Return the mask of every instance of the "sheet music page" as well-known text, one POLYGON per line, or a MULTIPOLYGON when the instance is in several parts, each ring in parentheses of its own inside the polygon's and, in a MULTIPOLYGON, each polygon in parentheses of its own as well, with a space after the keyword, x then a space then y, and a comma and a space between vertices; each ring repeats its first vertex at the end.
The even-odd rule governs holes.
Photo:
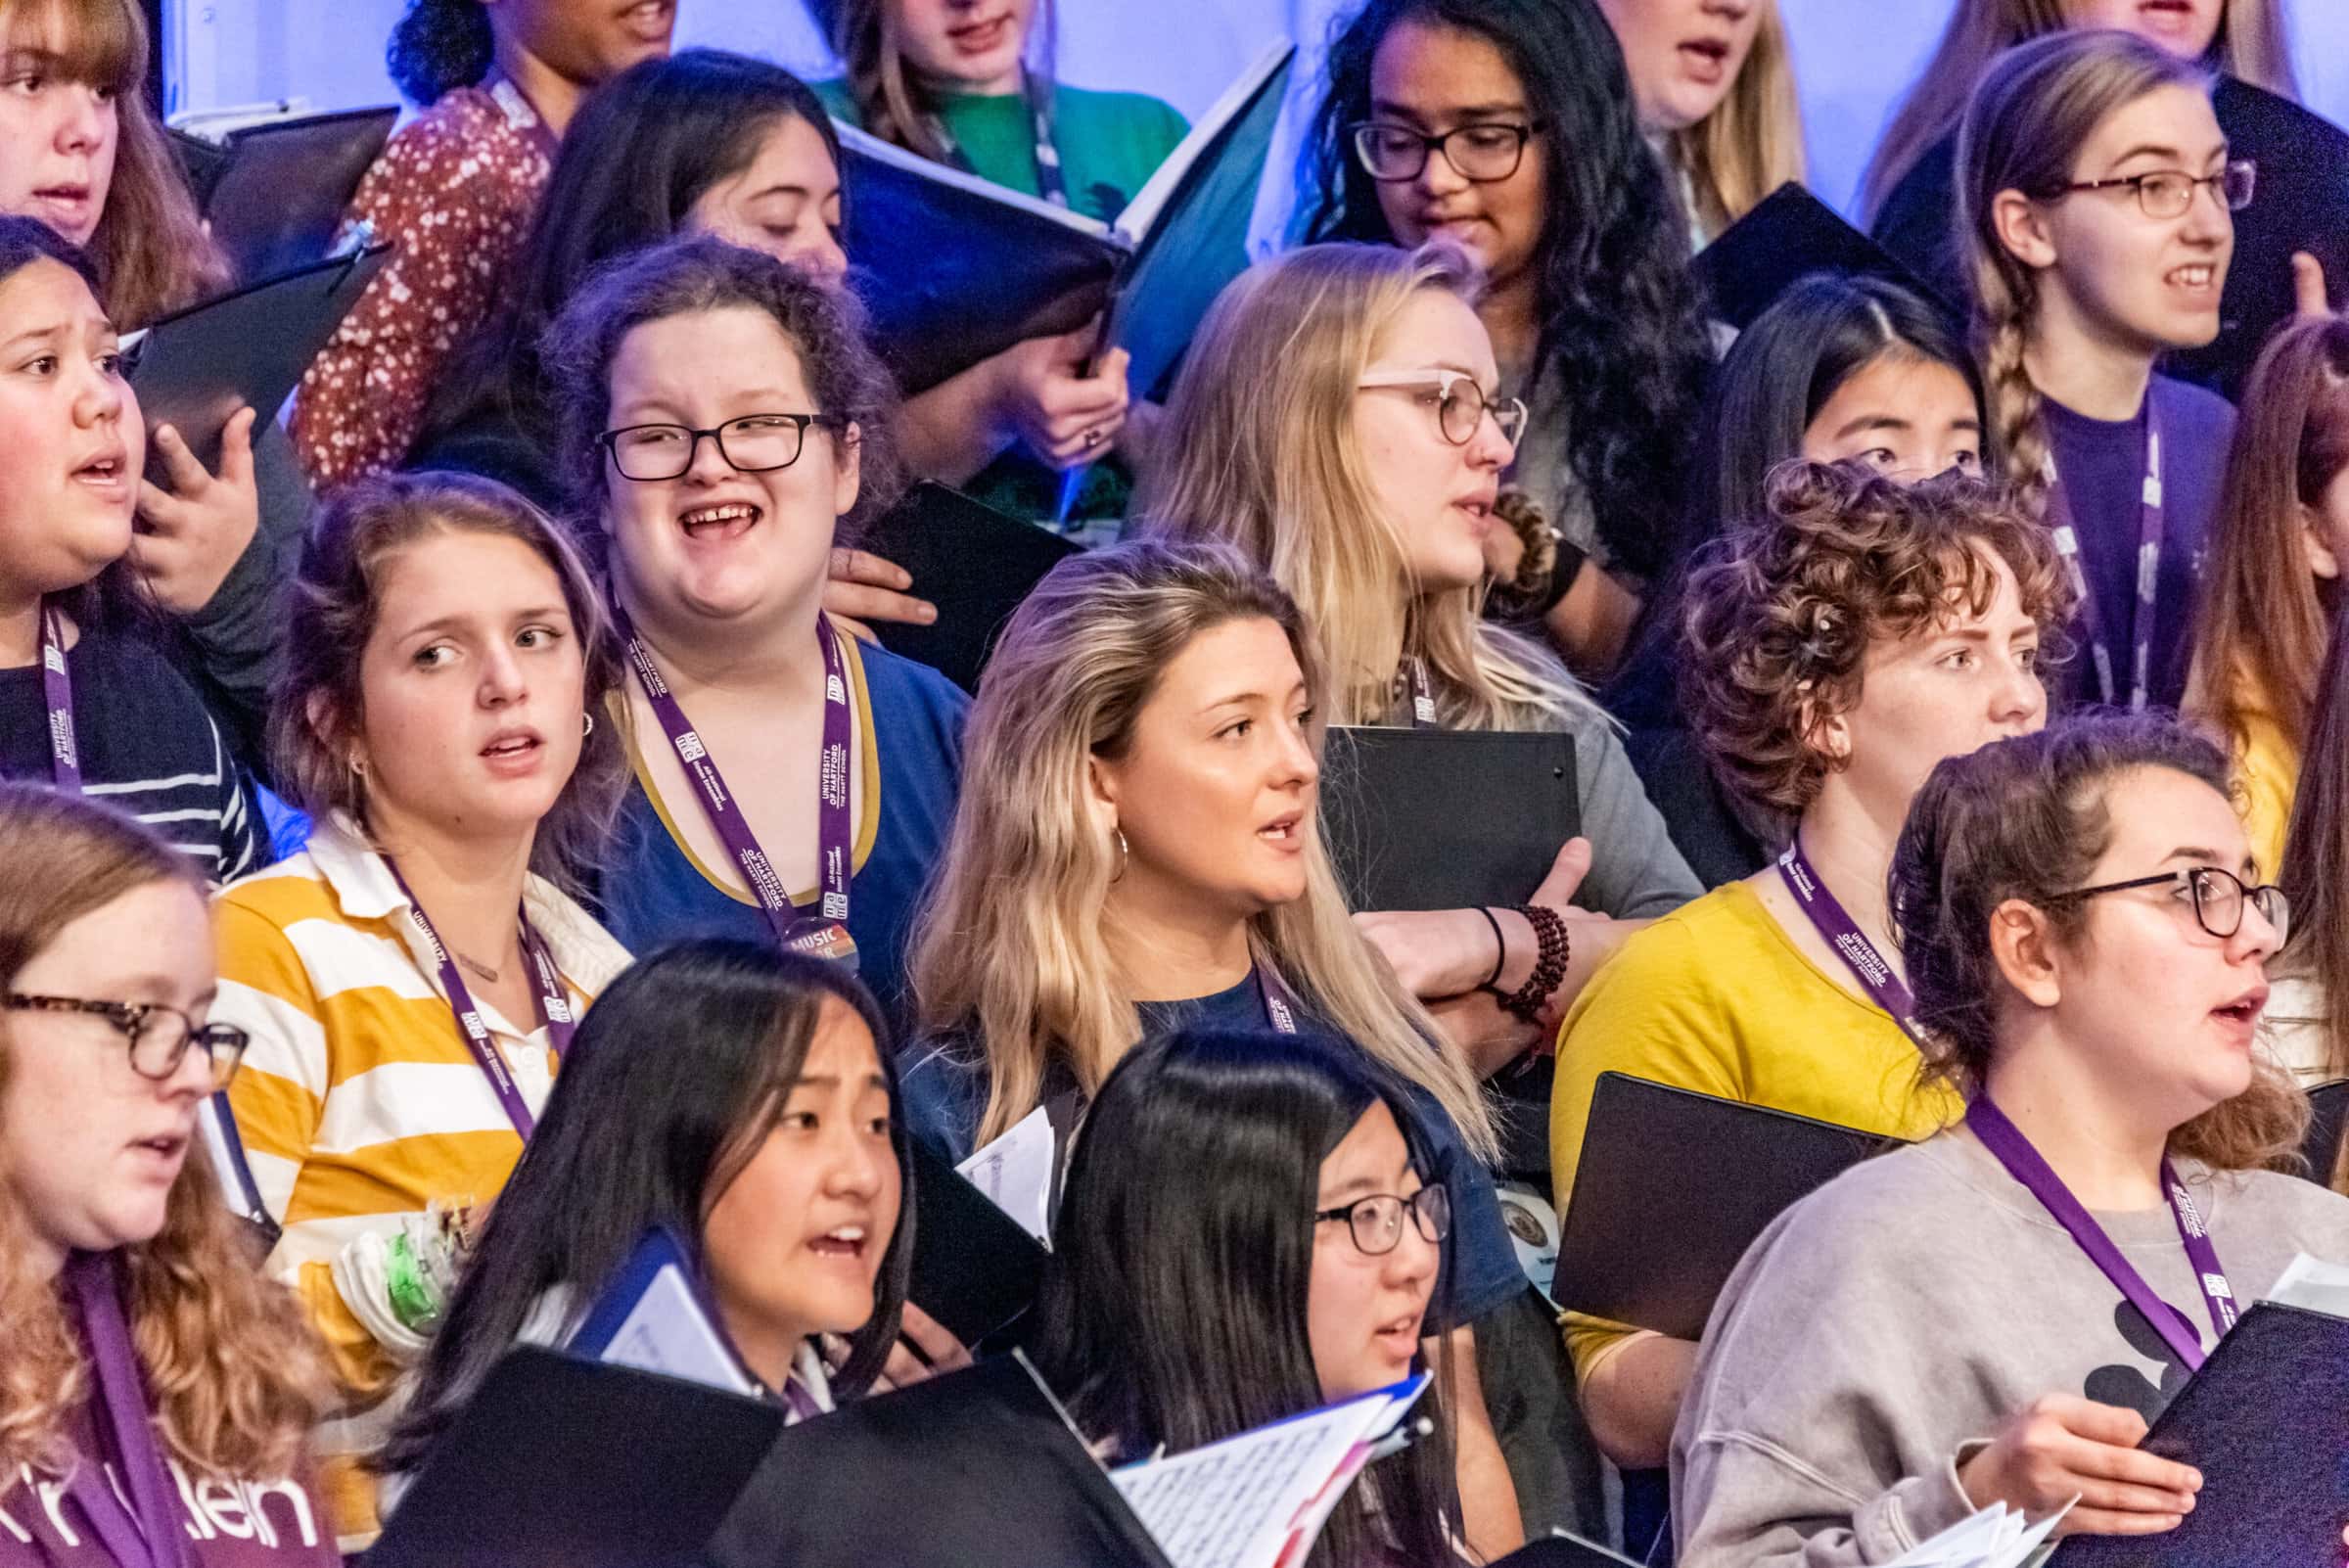
POLYGON ((1049 1202, 1058 1155, 1056 1139, 1046 1112, 1041 1106, 955 1169, 1038 1241, 1049 1247, 1049 1202))
POLYGON ((2324 1262, 2304 1253, 2295 1257, 2265 1299, 2278 1303, 2349 1319, 2349 1266, 2324 1262))
POLYGON ((1976 1512, 1897 1559, 1889 1568, 2024 1568, 2070 1510, 2069 1504, 2037 1525, 2031 1525, 2023 1512, 2009 1510, 2003 1501, 1976 1512))
POLYGON ((684 1379, 755 1398, 759 1389, 743 1372, 728 1346, 673 1266, 661 1268, 622 1322, 601 1357, 602 1361, 684 1379))

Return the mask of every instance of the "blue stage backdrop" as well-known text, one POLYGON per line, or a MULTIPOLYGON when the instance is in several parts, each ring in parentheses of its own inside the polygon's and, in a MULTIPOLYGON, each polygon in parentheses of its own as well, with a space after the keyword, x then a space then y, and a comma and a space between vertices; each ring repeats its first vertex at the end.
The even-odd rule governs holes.
MULTIPOLYGON (((380 46, 404 0, 161 0, 167 17, 169 86, 174 108, 204 108, 301 94, 322 109, 392 100, 380 46)), ((1063 76, 1080 84, 1150 91, 1196 115, 1267 40, 1286 34, 1317 42, 1344 0, 1059 0, 1060 62, 1063 76)), ((1926 54, 1950 9, 1945 0, 1780 0, 1789 20, 1804 96, 1816 189, 1836 204, 1847 203, 1891 103, 1926 54)), ((762 54, 810 74, 828 70, 826 56, 798 0, 680 0, 678 41, 762 54)), ((2288 0, 2306 100, 2334 120, 2349 124, 2349 0, 2288 0)))

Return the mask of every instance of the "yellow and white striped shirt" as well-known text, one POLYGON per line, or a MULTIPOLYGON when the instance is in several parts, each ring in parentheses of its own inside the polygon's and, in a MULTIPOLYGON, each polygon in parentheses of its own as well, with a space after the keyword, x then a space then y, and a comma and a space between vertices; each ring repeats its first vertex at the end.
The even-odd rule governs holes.
MULTIPOLYGON (((438 981, 438 970, 387 861, 344 819, 318 824, 304 853, 228 887, 217 899, 221 986, 209 1017, 248 1030, 252 1041, 229 1096, 258 1194, 283 1232, 268 1260, 269 1271, 294 1289, 332 1353, 346 1406, 317 1436, 323 1482, 347 1550, 375 1535, 374 1482, 356 1463, 386 1439, 424 1343, 392 1314, 378 1275, 359 1262, 429 1207, 485 1204, 500 1192, 524 1147, 461 1032, 438 981)), ((578 904, 534 875, 525 889, 526 911, 569 990, 576 1018, 628 962, 628 953, 578 904)), ((518 1029, 478 995, 475 999, 528 1105, 538 1112, 551 1088, 554 1064, 544 1028, 518 1029)))

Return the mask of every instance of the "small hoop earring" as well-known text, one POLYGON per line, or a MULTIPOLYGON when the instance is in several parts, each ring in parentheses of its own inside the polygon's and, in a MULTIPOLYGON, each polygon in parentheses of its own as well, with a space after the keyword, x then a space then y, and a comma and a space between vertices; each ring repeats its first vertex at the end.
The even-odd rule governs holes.
POLYGON ((1114 886, 1121 881, 1127 871, 1130 856, 1129 846, 1121 828, 1113 828, 1113 834, 1118 853, 1117 865, 1109 883, 1114 886))
POLYGON ((582 714, 583 721, 582 738, 584 739, 592 735, 595 725, 595 720, 592 712, 586 712, 582 714))

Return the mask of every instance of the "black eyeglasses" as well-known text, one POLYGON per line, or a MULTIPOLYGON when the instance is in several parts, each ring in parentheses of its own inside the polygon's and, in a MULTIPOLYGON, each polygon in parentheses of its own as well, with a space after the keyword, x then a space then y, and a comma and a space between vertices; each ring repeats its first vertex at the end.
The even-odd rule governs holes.
POLYGON ((2228 211, 2238 211, 2250 206, 2256 193, 2256 164, 2250 161, 2233 161, 2218 174, 2197 178, 2183 171, 2170 170, 2067 184, 2059 188, 2064 195, 2126 187, 2133 189, 2142 211, 2149 218, 2165 220, 2183 216, 2191 206, 2195 190, 2208 185, 2228 211))
POLYGON ((762 473, 788 468, 801 457, 808 426, 834 427, 841 423, 831 416, 796 413, 745 415, 714 428, 699 429, 673 424, 645 424, 605 432, 599 438, 622 477, 639 483, 679 479, 691 469, 703 438, 714 440, 723 461, 740 473, 762 473))
POLYGON ((1337 1208, 1315 1211, 1312 1217, 1317 1222, 1347 1222, 1355 1246, 1365 1255, 1381 1256, 1393 1251, 1401 1241, 1405 1213, 1410 1215, 1420 1235, 1430 1243, 1441 1243, 1449 1233, 1451 1211, 1448 1189, 1440 1183, 1424 1186, 1409 1199, 1391 1194, 1370 1195, 1337 1208))
POLYGON ((242 1028, 216 1023, 198 1026, 186 1013, 164 1004, 107 1001, 15 993, 0 996, 0 1005, 9 1010, 79 1014, 103 1018, 127 1039, 132 1070, 151 1081, 167 1081, 177 1070, 190 1046, 202 1047, 211 1063, 213 1092, 225 1089, 233 1079, 250 1040, 242 1028))
POLYGON ((2245 906, 2255 907, 2275 932, 2280 946, 2288 937, 2290 928, 2289 902, 2281 890, 2275 885, 2251 886, 2233 874, 2217 867, 2197 866, 2146 877, 2081 889, 2057 895, 2053 902, 2081 899, 2117 892, 2164 886, 2175 887, 2181 896, 2189 896, 2198 925, 2207 933, 2222 940, 2234 936, 2240 929, 2245 906))
POLYGON ((1439 153, 1461 178, 1480 184, 1508 179, 1520 165, 1525 146, 1541 123, 1479 122, 1460 125, 1440 135, 1427 135, 1405 124, 1368 119, 1349 127, 1357 158, 1375 181, 1398 184, 1418 178, 1432 154, 1439 153))

